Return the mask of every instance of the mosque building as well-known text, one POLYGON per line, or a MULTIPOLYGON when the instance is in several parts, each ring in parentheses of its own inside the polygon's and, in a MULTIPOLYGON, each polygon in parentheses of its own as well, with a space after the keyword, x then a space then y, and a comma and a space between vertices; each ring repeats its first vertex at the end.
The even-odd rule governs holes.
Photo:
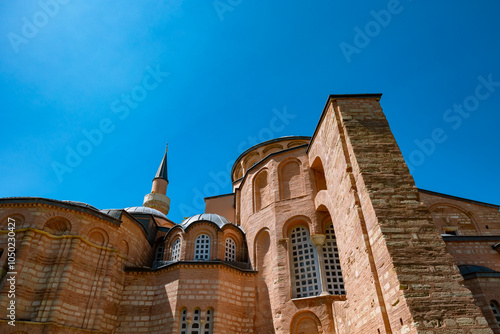
POLYGON ((381 94, 329 95, 312 137, 293 136, 274 139, 253 146, 236 158, 231 173, 233 193, 205 198, 205 211, 179 222, 169 219, 170 200, 167 189, 169 183, 166 151, 142 206, 119 209, 99 209, 85 203, 33 197, 0 198, 0 332, 21 334, 98 333, 166 333, 183 334, 288 333, 297 334, 466 333, 473 334, 500 333, 500 206, 417 188, 380 106, 381 94), (14 316, 9 308, 14 300, 14 316))

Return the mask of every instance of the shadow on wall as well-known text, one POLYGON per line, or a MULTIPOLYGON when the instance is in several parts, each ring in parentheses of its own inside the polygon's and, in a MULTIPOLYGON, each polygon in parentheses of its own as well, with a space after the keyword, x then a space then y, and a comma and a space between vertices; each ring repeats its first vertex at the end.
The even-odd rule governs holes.
POLYGON ((255 321, 255 333, 274 334, 273 320, 268 287, 271 286, 272 280, 272 259, 270 249, 271 242, 270 241, 270 236, 268 231, 264 230, 257 235, 255 243, 256 255, 256 269, 258 270, 257 281, 257 296, 256 294, 257 309, 255 321))

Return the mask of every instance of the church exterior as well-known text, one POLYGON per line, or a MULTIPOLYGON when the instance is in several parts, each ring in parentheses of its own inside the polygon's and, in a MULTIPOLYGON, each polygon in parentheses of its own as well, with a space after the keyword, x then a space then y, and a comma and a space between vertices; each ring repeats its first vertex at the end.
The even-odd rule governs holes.
POLYGON ((0 265, 0 333, 169 333, 182 334, 263 333, 324 334, 441 333, 500 334, 500 206, 417 189, 380 106, 380 94, 358 95, 330 95, 312 137, 284 137, 261 143, 245 151, 235 162, 231 174, 234 192, 205 199, 206 211, 177 223, 167 217, 170 206, 166 152, 154 180, 151 193, 145 196, 143 206, 122 209, 100 210, 85 203, 29 197, 0 198, 0 265), (15 263, 12 268, 12 238, 15 233, 15 263), (9 308, 14 299, 14 318, 9 308))

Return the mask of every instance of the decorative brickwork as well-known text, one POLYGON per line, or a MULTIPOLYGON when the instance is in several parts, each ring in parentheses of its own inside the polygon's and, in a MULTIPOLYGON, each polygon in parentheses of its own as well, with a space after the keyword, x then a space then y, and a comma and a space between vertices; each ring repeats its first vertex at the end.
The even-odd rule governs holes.
POLYGON ((500 215, 498 206, 417 189, 380 107, 380 94, 330 96, 312 137, 283 137, 253 146, 237 158, 231 173, 234 193, 206 198, 206 213, 175 223, 167 218, 170 200, 166 195, 168 180, 165 154, 144 207, 100 211, 88 204, 37 198, 0 198, 0 310, 9 304, 8 255, 9 220, 15 220, 16 260, 16 327, 10 326, 5 312, 0 311, 0 332, 37 334, 82 333, 116 334, 121 333, 225 334, 254 333, 292 334, 440 333, 475 334, 500 333, 494 307, 500 300, 500 215))

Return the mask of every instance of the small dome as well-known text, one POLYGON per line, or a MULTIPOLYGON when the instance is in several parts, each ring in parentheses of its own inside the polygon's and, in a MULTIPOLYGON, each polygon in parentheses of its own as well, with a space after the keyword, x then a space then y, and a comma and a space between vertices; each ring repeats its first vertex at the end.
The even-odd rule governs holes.
POLYGON ((226 218, 217 214, 210 214, 204 213, 206 214, 201 214, 195 215, 189 218, 188 218, 181 223, 181 226, 185 229, 189 227, 192 224, 196 222, 203 221, 209 221, 214 223, 220 228, 227 224, 232 224, 226 218))
POLYGON ((93 206, 83 202, 67 200, 62 200, 62 202, 66 203, 83 207, 92 209, 98 211, 99 211, 98 209, 93 206))
POLYGON ((129 207, 124 209, 124 210, 133 215, 134 214, 149 214, 160 218, 167 219, 168 219, 167 216, 158 210, 152 208, 141 206, 137 207, 129 207))

